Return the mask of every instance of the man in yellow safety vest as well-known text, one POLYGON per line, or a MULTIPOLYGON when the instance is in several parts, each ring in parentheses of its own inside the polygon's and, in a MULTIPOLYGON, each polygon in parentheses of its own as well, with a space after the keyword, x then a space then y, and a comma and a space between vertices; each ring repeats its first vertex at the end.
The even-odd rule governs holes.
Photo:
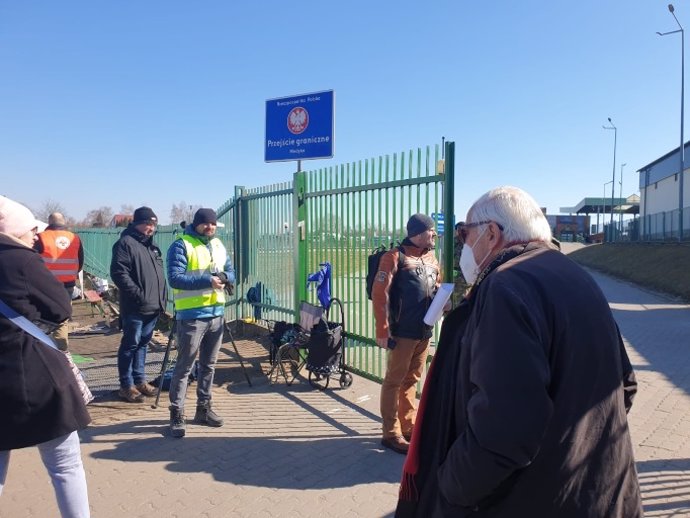
POLYGON ((184 406, 189 376, 198 352, 199 357, 198 366, 197 402, 194 422, 215 427, 223 426, 223 419, 211 409, 211 391, 217 358, 223 336, 226 290, 235 282, 235 273, 225 247, 216 235, 217 219, 215 211, 208 208, 201 208, 195 213, 192 225, 187 225, 183 235, 172 243, 167 253, 167 277, 174 296, 178 354, 170 386, 170 432, 173 437, 183 437, 185 433, 184 406))

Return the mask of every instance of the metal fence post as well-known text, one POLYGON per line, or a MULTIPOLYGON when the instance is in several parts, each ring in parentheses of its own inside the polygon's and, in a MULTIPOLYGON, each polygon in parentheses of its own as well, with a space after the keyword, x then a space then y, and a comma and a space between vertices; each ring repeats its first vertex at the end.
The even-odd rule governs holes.
POLYGON ((306 227, 308 214, 306 200, 306 172, 299 171, 294 174, 293 189, 294 187, 293 202, 294 226, 295 230, 294 237, 295 241, 294 243, 295 263, 294 280, 295 284, 294 289, 294 310, 296 315, 299 316, 299 307, 301 301, 306 300, 307 294, 306 282, 307 276, 307 229, 306 227))
POLYGON ((444 282, 453 282, 454 266, 454 183, 454 168, 455 142, 445 142, 445 161, 444 165, 445 171, 444 194, 444 219, 446 223, 443 246, 443 276, 444 282))

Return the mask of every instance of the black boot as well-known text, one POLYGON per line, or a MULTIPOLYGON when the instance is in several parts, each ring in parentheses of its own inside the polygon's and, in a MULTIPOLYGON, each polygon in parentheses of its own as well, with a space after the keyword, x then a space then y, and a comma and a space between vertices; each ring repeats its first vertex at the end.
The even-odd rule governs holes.
POLYGON ((194 422, 201 424, 205 424, 212 427, 221 427, 223 424, 223 419, 212 410, 210 401, 206 401, 197 404, 196 413, 195 412, 194 422))
POLYGON ((180 409, 171 406, 169 407, 170 413, 170 432, 172 437, 178 437, 180 438, 185 436, 186 428, 185 421, 185 417, 180 409))

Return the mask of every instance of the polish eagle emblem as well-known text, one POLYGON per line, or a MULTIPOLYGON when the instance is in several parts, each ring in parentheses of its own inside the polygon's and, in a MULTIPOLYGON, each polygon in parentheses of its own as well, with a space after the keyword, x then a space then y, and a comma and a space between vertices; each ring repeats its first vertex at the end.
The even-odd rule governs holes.
POLYGON ((287 124, 289 131, 293 134, 300 134, 305 131, 308 126, 309 122, 309 117, 308 113, 306 109, 298 106, 294 108, 290 111, 288 115, 287 124))

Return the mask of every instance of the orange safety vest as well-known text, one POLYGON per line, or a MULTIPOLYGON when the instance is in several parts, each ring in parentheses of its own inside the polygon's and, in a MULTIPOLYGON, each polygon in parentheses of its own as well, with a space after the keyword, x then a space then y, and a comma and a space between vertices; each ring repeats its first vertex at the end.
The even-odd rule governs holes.
POLYGON ((43 246, 42 256, 47 267, 58 280, 64 283, 71 282, 75 282, 79 269, 79 255, 80 241, 79 237, 75 234, 66 230, 45 230, 37 235, 43 246))

